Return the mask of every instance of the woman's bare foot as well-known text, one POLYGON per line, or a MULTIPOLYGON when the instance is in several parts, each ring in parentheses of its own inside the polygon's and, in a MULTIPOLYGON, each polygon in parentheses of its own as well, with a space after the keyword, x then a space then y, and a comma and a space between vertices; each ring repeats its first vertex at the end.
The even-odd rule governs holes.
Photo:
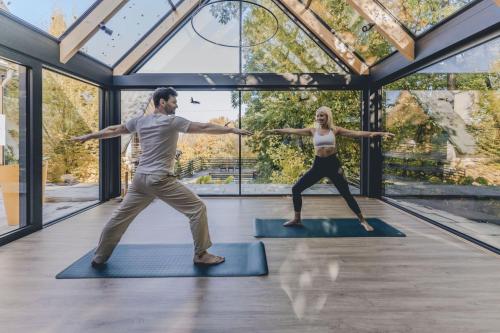
POLYGON ((363 221, 360 221, 361 225, 365 228, 366 231, 370 232, 374 230, 374 228, 368 224, 369 223, 365 220, 361 220, 363 221))
POLYGON ((295 219, 295 218, 293 219, 288 221, 283 224, 284 227, 301 226, 302 224, 300 219, 295 219))
POLYGON ((209 253, 205 251, 199 254, 195 254, 193 260, 195 264, 206 265, 216 265, 221 263, 225 261, 225 258, 221 256, 217 256, 209 253))

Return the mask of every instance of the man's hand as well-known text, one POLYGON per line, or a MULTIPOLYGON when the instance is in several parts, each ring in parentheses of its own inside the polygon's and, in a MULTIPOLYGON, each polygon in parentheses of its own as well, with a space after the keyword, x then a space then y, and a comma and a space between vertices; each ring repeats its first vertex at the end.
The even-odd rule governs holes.
POLYGON ((71 140, 74 141, 81 143, 83 143, 91 139, 90 134, 88 134, 84 135, 75 137, 72 137, 71 140))
POLYGON ((388 138, 389 139, 395 137, 395 134, 388 132, 372 132, 370 136, 372 138, 379 136, 384 138, 388 138))
POLYGON ((245 135, 252 135, 254 134, 250 131, 243 129, 234 128, 233 131, 234 134, 245 135))

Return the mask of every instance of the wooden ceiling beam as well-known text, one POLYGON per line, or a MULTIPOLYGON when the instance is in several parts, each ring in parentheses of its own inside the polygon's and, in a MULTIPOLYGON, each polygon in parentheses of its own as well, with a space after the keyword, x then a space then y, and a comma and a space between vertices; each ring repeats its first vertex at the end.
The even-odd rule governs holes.
POLYGON ((128 0, 103 0, 98 4, 66 35, 62 38, 59 45, 60 61, 62 63, 67 63, 78 51, 98 30, 101 24, 109 20, 128 0))

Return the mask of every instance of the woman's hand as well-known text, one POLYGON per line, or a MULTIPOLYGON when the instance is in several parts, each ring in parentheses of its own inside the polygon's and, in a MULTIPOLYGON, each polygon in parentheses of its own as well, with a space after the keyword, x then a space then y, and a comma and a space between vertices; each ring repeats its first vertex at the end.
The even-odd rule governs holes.
POLYGON ((388 132, 372 132, 370 136, 370 138, 373 138, 379 136, 384 138, 388 138, 389 139, 395 137, 395 134, 388 132))

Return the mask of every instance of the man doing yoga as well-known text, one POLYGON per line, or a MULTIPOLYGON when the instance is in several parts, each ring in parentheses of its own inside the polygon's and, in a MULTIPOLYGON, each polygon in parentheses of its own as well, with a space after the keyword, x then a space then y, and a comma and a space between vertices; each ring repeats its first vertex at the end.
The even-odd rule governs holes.
POLYGON ((115 211, 103 230, 92 261, 92 266, 96 268, 103 267, 117 245, 129 225, 139 213, 143 210, 157 197, 188 217, 194 244, 194 263, 210 265, 222 263, 225 259, 207 252, 208 248, 212 245, 209 234, 206 207, 199 197, 174 177, 174 162, 179 132, 188 133, 222 134, 231 133, 250 136, 251 132, 242 129, 219 126, 214 124, 193 122, 175 115, 175 111, 177 107, 177 92, 172 88, 157 88, 153 95, 155 109, 153 114, 138 116, 121 125, 110 126, 100 131, 73 138, 76 142, 84 142, 91 139, 104 139, 111 138, 134 132, 138 133, 142 151, 136 173, 128 190, 119 208, 115 211))

